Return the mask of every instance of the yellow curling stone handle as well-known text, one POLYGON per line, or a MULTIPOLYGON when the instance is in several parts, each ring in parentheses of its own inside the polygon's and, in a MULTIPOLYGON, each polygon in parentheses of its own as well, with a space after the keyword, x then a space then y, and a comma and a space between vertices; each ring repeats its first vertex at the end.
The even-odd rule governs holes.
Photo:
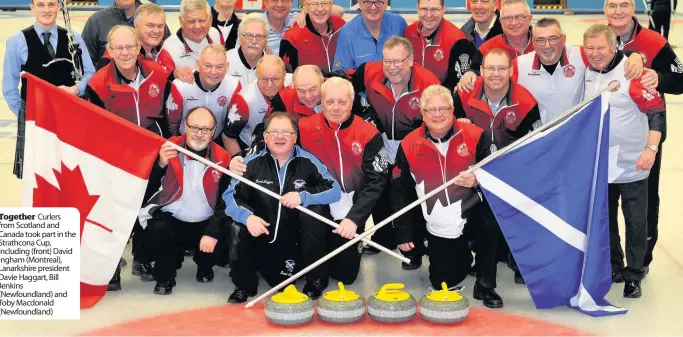
POLYGON ((290 285, 285 288, 283 292, 275 295, 272 298, 273 301, 280 304, 294 304, 301 303, 307 300, 308 296, 298 291, 294 285, 290 285))
POLYGON ((402 290, 405 286, 401 283, 391 283, 383 286, 374 296, 378 299, 382 301, 389 302, 393 302, 404 301, 410 298, 410 294, 402 290))
POLYGON ((359 294, 349 290, 345 290, 345 288, 342 282, 338 282, 339 290, 330 291, 324 294, 323 297, 328 300, 338 302, 344 302, 357 300, 360 297, 359 294))
POLYGON ((426 295, 427 298, 433 301, 440 302, 454 302, 462 300, 463 296, 459 293, 454 291, 449 291, 446 283, 442 281, 442 290, 433 291, 426 295))

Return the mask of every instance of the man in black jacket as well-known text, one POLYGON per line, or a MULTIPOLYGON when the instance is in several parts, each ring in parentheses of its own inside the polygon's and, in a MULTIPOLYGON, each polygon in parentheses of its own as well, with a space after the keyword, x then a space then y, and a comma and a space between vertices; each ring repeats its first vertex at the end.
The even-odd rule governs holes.
MULTIPOLYGON (((301 236, 307 236, 311 231, 320 232, 312 228, 325 225, 293 208, 300 206, 308 208, 316 213, 329 216, 329 209, 327 205, 340 201, 341 191, 340 186, 321 162, 310 153, 295 145, 299 128, 287 113, 274 113, 266 119, 264 137, 266 148, 252 151, 244 160, 247 167, 243 177, 282 196, 279 202, 273 198, 235 179, 223 196, 226 206, 226 212, 235 222, 230 232, 238 232, 239 241, 231 241, 235 246, 232 252, 232 278, 235 288, 228 301, 232 303, 246 303, 247 297, 256 295, 258 283, 257 269, 270 286, 275 286, 293 275, 300 269, 300 265, 307 265, 321 257, 324 252, 308 252, 305 246, 301 252, 299 246, 302 241, 301 236), (250 236, 244 232, 245 226, 250 236)), ((313 271, 306 275, 307 282, 318 282, 319 275, 313 271)))
POLYGON ((467 35, 468 39, 474 43, 477 48, 481 46, 486 41, 498 35, 503 33, 500 18, 500 13, 496 10, 498 1, 503 1, 501 0, 470 0, 470 9, 472 16, 460 29, 467 35))
POLYGON ((650 10, 650 14, 653 22, 651 22, 649 28, 663 35, 665 39, 668 39, 671 22, 671 18, 676 10, 678 0, 647 0, 650 10))

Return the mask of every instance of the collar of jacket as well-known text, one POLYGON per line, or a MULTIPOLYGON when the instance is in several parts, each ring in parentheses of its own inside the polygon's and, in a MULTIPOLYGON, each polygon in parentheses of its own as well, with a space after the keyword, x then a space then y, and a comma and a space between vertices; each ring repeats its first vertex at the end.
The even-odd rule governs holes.
MULTIPOLYGON (((113 63, 112 61, 115 74, 114 73, 115 84, 122 85, 127 85, 135 81, 135 79, 131 80, 129 80, 123 76, 121 72, 119 71, 118 67, 114 61, 113 63)), ((146 68, 145 70, 138 59, 136 62, 136 67, 137 67, 141 77, 143 79, 147 78, 150 75, 146 73, 146 68)))
POLYGON ((430 134, 429 129, 426 125, 426 123, 422 123, 424 124, 424 138, 425 138, 435 143, 443 143, 449 141, 455 134, 455 123, 454 123, 444 136, 440 138, 435 138, 430 134))
MULTIPOLYGON (((176 35, 183 44, 185 49, 186 54, 187 53, 192 53, 193 51, 189 46, 186 41, 182 33, 182 28, 179 28, 176 33, 176 35)), ((207 32, 206 38, 209 44, 213 44, 213 42, 210 36, 210 29, 208 34, 207 32)), ((208 28, 211 29, 211 28, 212 27, 208 28)))
POLYGON ((338 131, 348 128, 353 122, 354 116, 352 112, 347 118, 347 119, 340 124, 335 123, 330 121, 326 118, 323 117, 325 123, 329 128, 333 130, 338 131))
POLYGON ((199 89, 203 91, 204 92, 213 92, 217 90, 220 86, 222 82, 222 81, 218 83, 214 89, 208 90, 206 89, 202 86, 198 71, 196 69, 193 74, 194 75, 195 83, 199 89))
MULTIPOLYGON (((490 108, 487 102, 483 99, 485 94, 483 77, 479 77, 476 82, 475 87, 473 90, 473 94, 466 104, 468 104, 476 109, 490 113, 493 119, 493 112, 490 108)), ((519 103, 515 100, 517 95, 514 95, 514 83, 510 80, 508 90, 504 98, 507 102, 507 106, 517 105, 519 103)))
MULTIPOLYGON (((306 14, 305 18, 306 22, 306 28, 312 32, 314 34, 318 36, 322 36, 321 35, 314 26, 311 19, 309 14, 306 14)), ((329 34, 334 33, 334 26, 330 17, 328 17, 327 24, 327 32, 325 33, 329 34)))

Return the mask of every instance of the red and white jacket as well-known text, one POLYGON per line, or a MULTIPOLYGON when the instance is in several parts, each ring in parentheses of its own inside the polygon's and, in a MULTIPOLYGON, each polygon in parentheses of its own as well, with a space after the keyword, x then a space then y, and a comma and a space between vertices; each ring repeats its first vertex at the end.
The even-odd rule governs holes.
POLYGON ((270 115, 273 112, 287 112, 296 121, 302 118, 315 115, 321 112, 321 105, 319 104, 313 108, 309 108, 299 101, 296 90, 293 83, 280 90, 278 94, 272 99, 269 111, 267 113, 266 117, 270 115))
POLYGON ((119 73, 114 62, 110 63, 95 73, 88 82, 86 90, 86 96, 90 102, 135 124, 160 135, 169 136, 171 133, 167 125, 167 120, 177 120, 179 116, 167 116, 164 105, 170 90, 167 85, 168 75, 158 63, 151 61, 143 60, 138 62, 138 68, 140 80, 137 90, 124 82, 126 82, 119 73))
POLYGON ((318 66, 324 72, 331 72, 333 67, 337 39, 339 31, 346 22, 343 18, 336 16, 330 16, 328 20, 328 24, 330 28, 326 35, 321 35, 315 28, 308 15, 306 15, 306 27, 295 26, 286 31, 282 39, 280 46, 279 55, 284 61, 288 71, 292 72, 300 65, 305 65, 309 64, 318 66))
MULTIPOLYGON (((192 50, 186 41, 182 34, 182 29, 179 29, 176 34, 172 35, 166 40, 164 42, 161 52, 159 53, 158 60, 169 72, 173 72, 176 68, 189 67, 193 69, 197 69, 197 62, 200 56, 201 50, 192 50)), ((215 28, 211 27, 207 36, 202 43, 203 45, 214 44, 223 44, 219 31, 215 28)))

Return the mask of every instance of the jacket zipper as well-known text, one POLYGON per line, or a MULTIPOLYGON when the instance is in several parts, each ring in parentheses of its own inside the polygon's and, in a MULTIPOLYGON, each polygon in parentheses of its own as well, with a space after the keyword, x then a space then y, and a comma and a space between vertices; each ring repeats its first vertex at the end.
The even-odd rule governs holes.
POLYGON ((404 93, 398 96, 395 100, 395 102, 392 108, 392 140, 395 140, 395 110, 396 106, 401 98, 404 96, 409 95, 418 91, 419 90, 415 90, 411 92, 404 93))
POLYGON ((325 55, 328 66, 328 71, 332 71, 331 62, 330 64, 329 46, 329 42, 330 44, 332 37, 340 30, 337 30, 328 36, 328 43, 326 46, 324 39, 321 34, 321 41, 325 50, 325 55))
MULTIPOLYGON (((139 105, 139 91, 142 85, 146 80, 152 76, 154 72, 152 71, 150 74, 139 83, 136 90, 134 90, 133 97, 135 102, 137 118, 137 125, 141 127, 141 121, 139 105)), ((142 71, 141 68, 140 71, 142 71)))
MULTIPOLYGON (((273 239, 270 243, 274 243, 277 238, 278 231, 282 205, 279 201, 278 204, 278 209, 276 221, 275 231, 273 239)), ((282 195, 285 181, 280 181, 281 177, 279 171, 279 165, 277 160, 273 157, 276 169, 276 172, 278 176, 279 194, 282 195)), ((289 162, 289 160, 288 160, 285 165, 283 175, 284 173, 284 175, 286 179, 286 174, 289 162)))

